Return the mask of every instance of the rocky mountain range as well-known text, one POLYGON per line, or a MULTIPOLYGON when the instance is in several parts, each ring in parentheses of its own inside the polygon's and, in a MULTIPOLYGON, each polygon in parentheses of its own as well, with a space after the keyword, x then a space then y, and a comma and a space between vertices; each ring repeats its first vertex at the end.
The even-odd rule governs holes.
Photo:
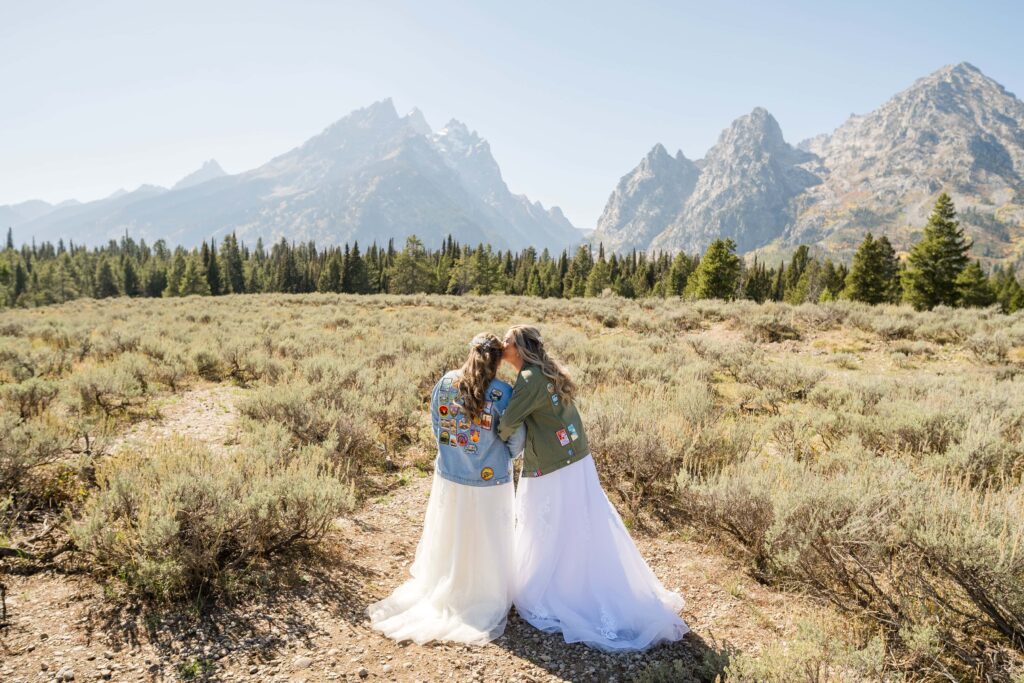
POLYGON ((358 241, 365 245, 394 238, 400 246, 405 237, 416 233, 426 244, 436 246, 449 234, 464 244, 488 243, 498 248, 546 247, 559 250, 583 241, 583 234, 572 225, 557 207, 549 209, 509 190, 486 141, 455 119, 434 133, 418 109, 399 117, 390 98, 351 113, 302 145, 250 171, 228 176, 213 159, 169 189, 147 185, 93 202, 56 206, 16 205, 0 207, 0 226, 14 225, 19 241, 70 239, 83 244, 96 244, 125 235, 189 246, 233 232, 244 241, 313 240, 322 245, 358 241))
POLYGON ((614 189, 591 239, 612 250, 659 249, 700 253, 715 237, 733 237, 742 253, 783 254, 797 244, 809 244, 826 253, 847 257, 868 230, 889 236, 897 248, 907 248, 920 232, 937 194, 945 190, 954 197, 967 233, 975 242, 974 255, 993 261, 1019 261, 1024 253, 1024 103, 972 65, 963 63, 943 68, 916 82, 870 114, 852 117, 830 135, 822 135, 794 146, 787 143, 776 120, 760 107, 731 123, 702 160, 690 161, 680 152, 673 157, 658 143, 614 189))

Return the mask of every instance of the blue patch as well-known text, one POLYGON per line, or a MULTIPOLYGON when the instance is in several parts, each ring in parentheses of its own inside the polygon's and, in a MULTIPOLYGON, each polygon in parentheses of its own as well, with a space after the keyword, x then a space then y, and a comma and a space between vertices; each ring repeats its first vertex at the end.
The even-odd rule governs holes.
POLYGON ((503 395, 502 390, 498 389, 492 389, 490 393, 490 397, 492 401, 496 401, 501 399, 503 395))
POLYGON ((553 405, 558 406, 559 404, 559 396, 556 394, 552 394, 551 397, 551 401, 553 405))

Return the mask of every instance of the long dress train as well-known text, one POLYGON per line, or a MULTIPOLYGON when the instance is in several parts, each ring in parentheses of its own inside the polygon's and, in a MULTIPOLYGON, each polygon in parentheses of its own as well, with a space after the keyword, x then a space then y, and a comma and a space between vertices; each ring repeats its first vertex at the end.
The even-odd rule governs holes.
POLYGON ((491 487, 462 485, 445 479, 435 474, 426 513, 423 531, 410 572, 412 577, 385 599, 369 606, 368 611, 373 628, 396 640, 411 640, 421 645, 431 641, 453 641, 470 644, 483 644, 503 635, 511 602, 512 528, 514 497, 512 482, 491 487))
POLYGON ((605 651, 642 650, 660 642, 678 640, 690 630, 678 613, 684 605, 679 594, 666 590, 643 559, 618 514, 601 488, 592 456, 542 476, 520 478, 516 499, 515 555, 513 581, 513 601, 520 615, 539 630, 562 633, 566 642, 582 642, 605 651))

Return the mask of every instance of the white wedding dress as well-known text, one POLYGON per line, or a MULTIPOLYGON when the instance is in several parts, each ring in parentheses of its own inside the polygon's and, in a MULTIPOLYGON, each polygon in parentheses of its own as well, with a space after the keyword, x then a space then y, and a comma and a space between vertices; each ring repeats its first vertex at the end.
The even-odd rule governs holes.
POLYGON ((680 639, 690 630, 678 613, 683 607, 682 597, 665 589, 641 556, 619 516, 602 489, 591 456, 539 477, 521 477, 516 495, 516 515, 513 601, 519 614, 534 627, 546 632, 561 632, 567 643, 580 642, 605 651, 643 650, 658 643, 680 639))
POLYGON ((388 598, 367 607, 372 627, 397 641, 410 640, 420 645, 432 641, 452 641, 470 644, 484 644, 502 635, 511 603, 511 584, 514 494, 512 483, 490 486, 469 486, 446 480, 435 473, 422 533, 410 571, 412 578, 401 585, 388 598))

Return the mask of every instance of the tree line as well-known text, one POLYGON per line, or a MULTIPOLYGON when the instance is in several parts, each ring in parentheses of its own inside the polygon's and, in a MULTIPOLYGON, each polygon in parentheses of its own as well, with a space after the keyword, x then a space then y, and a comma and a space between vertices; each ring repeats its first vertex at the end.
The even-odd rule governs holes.
POLYGON ((799 246, 791 258, 772 267, 755 259, 749 264, 739 257, 732 239, 716 239, 702 255, 655 253, 606 254, 603 247, 580 246, 572 255, 526 248, 517 253, 459 244, 449 236, 438 250, 429 249, 414 235, 398 250, 392 240, 380 247, 375 242, 363 253, 358 243, 321 249, 312 242, 291 244, 283 238, 268 248, 259 239, 252 249, 232 235, 191 249, 124 237, 94 249, 61 241, 15 247, 12 229, 8 230, 5 250, 0 255, 0 305, 25 307, 59 303, 81 297, 163 297, 278 292, 392 293, 507 294, 564 298, 591 297, 610 292, 623 297, 745 298, 756 301, 821 302, 844 298, 873 304, 906 302, 919 309, 947 306, 1000 306, 1006 313, 1024 308, 1024 290, 1012 269, 997 267, 989 274, 968 257, 970 247, 957 220, 952 200, 945 193, 938 198, 922 237, 901 260, 886 237, 865 236, 849 266, 813 256, 807 246, 799 246))

